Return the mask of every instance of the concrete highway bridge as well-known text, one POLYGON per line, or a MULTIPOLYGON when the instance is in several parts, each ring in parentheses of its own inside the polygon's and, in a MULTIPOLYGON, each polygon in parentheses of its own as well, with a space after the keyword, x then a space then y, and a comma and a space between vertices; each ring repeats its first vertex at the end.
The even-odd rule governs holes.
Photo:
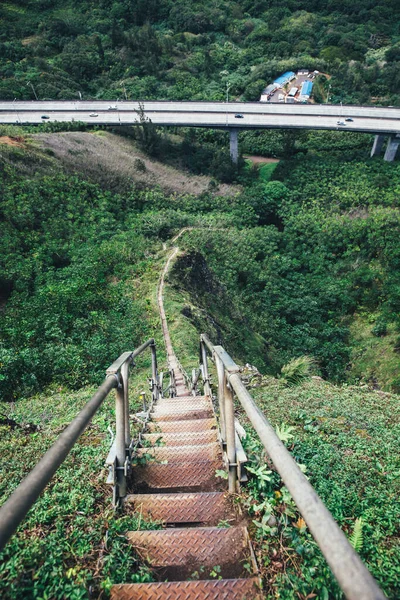
POLYGON ((145 116, 158 126, 223 128, 230 130, 230 150, 233 162, 238 160, 238 132, 242 129, 272 129, 276 128, 330 130, 342 130, 374 134, 375 138, 370 156, 381 154, 386 137, 388 139, 384 155, 385 161, 394 161, 400 141, 400 108, 392 107, 295 104, 247 103, 145 101, 141 103, 134 101, 15 101, 0 101, 0 124, 38 124, 44 122, 80 122, 92 124, 133 126, 139 124, 138 112, 142 106, 145 116))

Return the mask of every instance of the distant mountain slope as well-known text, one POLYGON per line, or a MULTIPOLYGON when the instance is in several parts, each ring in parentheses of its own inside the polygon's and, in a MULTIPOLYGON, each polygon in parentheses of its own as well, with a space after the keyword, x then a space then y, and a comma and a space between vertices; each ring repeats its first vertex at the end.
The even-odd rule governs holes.
POLYGON ((396 0, 353 2, 309 0, 227 0, 217 3, 213 0, 192 1, 186 0, 103 0, 96 2, 89 0, 10 0, 0 5, 0 99, 25 98, 78 99, 84 97, 224 100, 227 88, 231 97, 258 101, 262 88, 285 69, 312 68, 333 75, 329 82, 322 80, 316 87, 317 101, 347 102, 399 104, 400 50, 397 25, 400 17, 400 6, 396 0))

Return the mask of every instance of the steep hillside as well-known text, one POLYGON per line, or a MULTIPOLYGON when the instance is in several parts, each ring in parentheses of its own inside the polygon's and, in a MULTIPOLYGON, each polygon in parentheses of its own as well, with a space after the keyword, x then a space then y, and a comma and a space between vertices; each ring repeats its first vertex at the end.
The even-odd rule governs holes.
MULTIPOLYGON (((180 227, 191 225, 197 228, 183 237, 182 246, 190 254, 175 266, 182 271, 176 284, 179 294, 188 293, 189 305, 182 309, 198 329, 210 328, 244 358, 273 375, 291 358, 306 353, 316 357, 322 376, 339 381, 365 381, 389 391, 398 391, 399 279, 399 213, 398 204, 399 166, 370 158, 360 135, 311 133, 292 138, 294 154, 279 163, 268 180, 246 165, 240 172, 241 187, 211 183, 208 178, 194 176, 162 161, 147 158, 130 140, 104 132, 75 132, 18 136, 11 127, 8 144, 0 144, 2 159, 2 249, 1 296, 4 307, 0 322, 5 390, 12 374, 25 372, 23 390, 36 390, 53 378, 67 382, 69 353, 88 370, 72 377, 75 386, 107 360, 104 353, 112 340, 123 339, 125 324, 118 316, 129 311, 123 288, 128 277, 141 278, 153 265, 152 251, 180 227), (359 315, 367 315, 377 343, 367 345, 352 325, 359 315), (58 347, 52 371, 40 365, 38 352, 51 353, 58 347), (376 361, 375 353, 385 345, 385 359, 376 361), (135 166, 135 158, 145 162, 145 172, 135 166), (93 274, 88 288, 85 272, 93 274), (47 302, 50 293, 55 297, 50 307, 47 302), (23 356, 16 350, 25 347, 23 356)), ((279 151, 279 134, 245 138, 246 145, 274 142, 279 151)), ((138 297, 138 334, 146 321, 139 316, 146 307, 138 297)), ((216 153, 225 140, 217 138, 212 149, 216 153)))
POLYGON ((228 88, 231 97, 258 101, 261 90, 279 74, 289 69, 310 68, 333 75, 331 79, 321 77, 316 88, 317 100, 350 103, 385 103, 390 105, 399 104, 399 71, 400 49, 398 38, 399 5, 396 0, 323 2, 319 0, 227 0, 217 3, 213 0, 190 1, 184 0, 141 0, 133 3, 127 0, 10 0, 0 5, 1 32, 0 37, 0 98, 7 99, 77 99, 81 97, 189 100, 224 100, 228 88))

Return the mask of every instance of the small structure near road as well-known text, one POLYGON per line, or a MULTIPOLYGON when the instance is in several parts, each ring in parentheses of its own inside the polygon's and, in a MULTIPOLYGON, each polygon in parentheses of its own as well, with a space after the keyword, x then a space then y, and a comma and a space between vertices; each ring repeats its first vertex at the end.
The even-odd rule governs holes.
POLYGON ((288 71, 283 74, 276 79, 273 83, 268 85, 262 92, 260 100, 262 102, 266 102, 270 101, 271 97, 275 94, 277 90, 281 89, 291 81, 296 78, 296 74, 292 71, 288 71))
POLYGON ((273 83, 269 84, 263 91, 260 98, 260 102, 284 102, 288 103, 301 102, 309 102, 312 92, 313 84, 310 80, 314 79, 319 71, 312 71, 302 68, 297 71, 297 75, 294 71, 287 71, 275 79, 273 83), (292 85, 288 93, 287 90, 290 83, 292 85))
POLYGON ((300 101, 303 102, 307 102, 309 99, 312 91, 313 85, 312 81, 307 80, 303 82, 300 93, 300 101))

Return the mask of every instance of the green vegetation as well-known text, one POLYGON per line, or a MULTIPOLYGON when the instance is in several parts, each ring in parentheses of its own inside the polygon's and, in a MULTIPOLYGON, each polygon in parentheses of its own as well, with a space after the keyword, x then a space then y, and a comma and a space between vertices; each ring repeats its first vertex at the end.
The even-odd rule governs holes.
POLYGON ((258 100, 262 88, 283 71, 305 67, 332 74, 331 80, 321 75, 316 86, 317 101, 324 101, 329 97, 332 102, 399 104, 400 47, 398 37, 399 6, 396 0, 358 3, 333 1, 324 4, 316 0, 287 0, 283 3, 272 0, 225 1, 217 4, 212 0, 189 2, 185 0, 143 0, 133 3, 126 0, 77 1, 73 0, 11 0, 0 5, 1 32, 0 37, 0 99, 67 99, 92 98, 117 99, 224 100, 228 84, 231 99, 258 100))
MULTIPOLYGON (((0 127, 0 196, 0 473, 0 501, 4 500, 93 393, 107 366, 122 352, 154 336, 162 347, 155 297, 157 280, 165 255, 162 245, 183 227, 194 227, 179 240, 182 251, 168 277, 166 309, 177 354, 188 371, 197 365, 198 333, 205 331, 241 363, 252 362, 260 371, 261 387, 253 389, 259 404, 369 567, 391 599, 399 597, 400 568, 395 527, 399 517, 398 409, 400 333, 399 164, 369 158, 370 136, 345 132, 249 131, 239 134, 242 153, 279 158, 279 163, 233 166, 229 158, 227 132, 194 129, 159 132, 138 113, 141 128, 87 132, 84 124, 45 123, 37 127, 0 127), (311 371, 338 385, 310 377, 311 371)), ((305 67, 325 72, 315 82, 316 102, 399 104, 400 45, 398 36, 399 4, 393 0, 363 3, 308 0, 215 1, 129 0, 11 0, 0 5, 0 99, 110 99, 226 100, 257 100, 263 87, 284 70, 305 67)), ((139 514, 114 518, 102 468, 115 418, 111 400, 105 404, 0 558, 0 595, 7 600, 105 597, 112 582, 149 581, 152 573, 140 567, 121 534, 130 528, 147 527, 139 514)), ((250 478, 245 504, 252 518, 256 550, 270 597, 335 599, 342 597, 306 526, 261 447, 250 432, 246 441, 250 478)), ((149 369, 145 358, 132 382, 132 397, 137 400, 149 369)))
MULTIPOLYGON (((157 527, 139 514, 115 515, 111 505, 111 488, 104 484, 107 475, 104 464, 111 442, 110 427, 115 431, 114 394, 105 401, 89 426, 32 509, 15 535, 0 555, 0 596, 6 600, 18 600, 22 598, 70 600, 84 599, 108 590, 113 583, 152 581, 152 574, 139 564, 123 534, 128 530, 157 527)), ((3 404, 0 410, 16 423, 16 428, 0 423, 0 482, 0 505, 4 501, 55 440, 60 433, 90 398, 96 388, 86 387, 74 393, 64 387, 54 386, 45 394, 15 403, 11 410, 3 404)), ((139 360, 131 381, 131 410, 142 410, 139 395, 150 369, 149 356, 139 360)))
MULTIPOLYGON (((389 598, 398 598, 400 577, 399 544, 396 528, 400 515, 399 460, 397 449, 399 432, 399 409, 398 396, 351 386, 334 386, 317 379, 307 381, 295 387, 287 387, 280 379, 264 378, 262 386, 251 390, 261 408, 273 424, 286 435, 280 435, 314 487, 382 587, 389 598)), ((293 591, 305 598, 310 594, 316 594, 318 598, 343 598, 303 519, 298 514, 291 498, 248 425, 249 434, 244 442, 251 459, 251 478, 245 503, 252 516, 258 560, 265 574, 267 594, 287 600, 297 597, 293 591)), ((241 415, 241 422, 245 425, 245 417, 241 415)))

